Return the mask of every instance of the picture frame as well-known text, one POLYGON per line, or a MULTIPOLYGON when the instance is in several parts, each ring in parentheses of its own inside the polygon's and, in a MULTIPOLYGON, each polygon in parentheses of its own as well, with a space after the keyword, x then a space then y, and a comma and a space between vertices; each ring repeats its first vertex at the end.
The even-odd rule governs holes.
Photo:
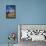
POLYGON ((9 19, 15 19, 16 17, 16 5, 6 5, 6 18, 9 19))

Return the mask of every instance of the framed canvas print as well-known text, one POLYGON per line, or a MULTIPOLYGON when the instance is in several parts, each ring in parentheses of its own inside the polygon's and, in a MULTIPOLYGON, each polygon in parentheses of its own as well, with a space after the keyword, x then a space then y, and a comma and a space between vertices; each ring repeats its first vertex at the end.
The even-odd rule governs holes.
POLYGON ((13 19, 16 18, 16 5, 6 5, 6 18, 12 19, 13 17, 13 19))
POLYGON ((36 25, 31 24, 33 25, 29 24, 20 24, 18 28, 21 28, 19 29, 20 33, 20 42, 21 40, 25 40, 38 41, 46 41, 46 25, 38 25, 34 24, 36 25))

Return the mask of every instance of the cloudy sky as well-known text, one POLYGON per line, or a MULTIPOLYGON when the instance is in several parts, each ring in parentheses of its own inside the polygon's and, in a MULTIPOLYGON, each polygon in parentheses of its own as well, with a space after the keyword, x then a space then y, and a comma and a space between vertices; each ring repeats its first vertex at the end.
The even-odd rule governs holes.
POLYGON ((15 12, 15 5, 7 5, 6 8, 6 12, 15 12))

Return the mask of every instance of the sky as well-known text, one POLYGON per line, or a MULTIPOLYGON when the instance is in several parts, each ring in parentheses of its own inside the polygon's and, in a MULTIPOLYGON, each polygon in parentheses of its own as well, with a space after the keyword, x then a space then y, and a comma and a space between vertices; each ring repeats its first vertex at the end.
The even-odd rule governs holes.
POLYGON ((15 12, 15 5, 7 5, 6 8, 6 12, 15 12))

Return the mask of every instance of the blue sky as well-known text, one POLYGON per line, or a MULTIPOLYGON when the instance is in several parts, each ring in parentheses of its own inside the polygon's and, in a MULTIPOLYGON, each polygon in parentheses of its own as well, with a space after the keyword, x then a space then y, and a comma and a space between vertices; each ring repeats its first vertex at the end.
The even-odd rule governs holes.
POLYGON ((15 12, 15 5, 6 5, 6 12, 9 12, 7 11, 11 12, 15 12))

